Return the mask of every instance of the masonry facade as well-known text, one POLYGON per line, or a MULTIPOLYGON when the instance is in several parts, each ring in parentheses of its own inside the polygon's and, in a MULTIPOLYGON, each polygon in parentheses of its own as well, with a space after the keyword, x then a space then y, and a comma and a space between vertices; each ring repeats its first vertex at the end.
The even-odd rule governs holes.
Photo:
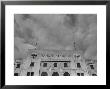
POLYGON ((80 51, 66 50, 54 50, 44 49, 40 49, 34 48, 36 49, 29 49, 27 53, 27 57, 23 60, 18 60, 20 59, 15 60, 14 67, 14 76, 97 76, 97 61, 94 59, 85 59, 81 53, 80 51))

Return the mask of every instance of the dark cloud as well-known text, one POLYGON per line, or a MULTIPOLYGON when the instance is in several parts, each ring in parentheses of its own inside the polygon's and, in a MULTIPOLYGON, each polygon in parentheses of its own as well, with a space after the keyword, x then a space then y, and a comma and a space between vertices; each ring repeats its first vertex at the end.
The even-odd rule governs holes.
MULTIPOLYGON (((16 22, 18 25, 15 24, 15 37, 16 37, 20 38, 24 40, 23 42, 27 43, 27 45, 33 45, 31 44, 30 44, 30 40, 34 39, 38 39, 37 40, 42 47, 46 48, 59 48, 68 49, 66 48, 72 49, 73 45, 73 41, 75 40, 80 51, 81 50, 82 50, 85 56, 96 56, 97 51, 96 46, 97 48, 97 15, 90 15, 92 14, 84 15, 86 14, 80 15, 81 14, 77 15, 78 14, 72 15, 73 14, 65 15, 55 15, 49 14, 42 15, 44 14, 36 15, 31 14, 33 15, 16 15, 16 22)), ((21 45, 19 46, 24 46, 24 43, 20 43, 21 45)))

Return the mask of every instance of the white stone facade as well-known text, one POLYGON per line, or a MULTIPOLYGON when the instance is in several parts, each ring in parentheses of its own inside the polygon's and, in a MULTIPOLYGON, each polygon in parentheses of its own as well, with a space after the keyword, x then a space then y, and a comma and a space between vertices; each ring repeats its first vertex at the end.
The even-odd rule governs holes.
POLYGON ((21 60, 16 60, 15 62, 15 66, 14 75, 17 76, 97 76, 97 61, 93 59, 87 59, 89 60, 84 59, 83 54, 82 56, 81 52, 75 51, 75 52, 72 50, 57 50, 41 49, 29 49, 28 53, 26 54, 28 54, 26 59, 19 61, 21 60))

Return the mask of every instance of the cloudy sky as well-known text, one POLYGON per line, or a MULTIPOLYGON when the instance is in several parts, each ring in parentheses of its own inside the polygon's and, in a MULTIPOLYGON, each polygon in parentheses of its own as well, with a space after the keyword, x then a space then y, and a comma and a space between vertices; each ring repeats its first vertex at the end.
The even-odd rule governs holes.
POLYGON ((14 49, 15 54, 15 58, 23 58, 28 48, 34 48, 34 45, 31 43, 35 41, 39 42, 40 47, 44 48, 53 49, 62 49, 69 50, 73 49, 73 41, 76 41, 77 47, 77 48, 83 52, 85 57, 87 58, 92 56, 97 57, 97 15, 93 14, 66 14, 68 15, 64 14, 27 14, 15 14, 14 25, 14 37, 15 35, 14 44, 15 42, 14 46, 15 50, 14 49))

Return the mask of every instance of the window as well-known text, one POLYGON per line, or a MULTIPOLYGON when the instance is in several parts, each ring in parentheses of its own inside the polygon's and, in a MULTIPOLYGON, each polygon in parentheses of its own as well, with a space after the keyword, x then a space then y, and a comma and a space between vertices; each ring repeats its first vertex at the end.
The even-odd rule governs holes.
POLYGON ((68 67, 68 64, 66 63, 64 63, 64 67, 68 67))
POLYGON ((62 75, 66 76, 70 76, 71 75, 67 72, 66 72, 62 75))
POLYGON ((59 73, 57 72, 53 72, 52 76, 59 76, 59 73))
POLYGON ((27 72, 27 76, 33 76, 34 74, 34 72, 27 72))
POLYGON ((92 76, 98 76, 96 74, 92 74, 92 76))
POLYGON ((81 73, 81 76, 84 76, 84 73, 81 73))
POLYGON ((27 72, 27 76, 30 76, 30 72, 27 72))
POLYGON ((47 63, 43 63, 43 67, 47 67, 47 63))
POLYGON ((90 65, 91 69, 94 69, 94 66, 92 65, 90 65))
POLYGON ((84 73, 77 73, 78 76, 84 76, 84 73))
POLYGON ((31 76, 34 76, 34 72, 31 72, 31 76))
POLYGON ((57 67, 57 63, 54 63, 54 67, 57 67))
POLYGON ((81 67, 80 63, 77 63, 77 68, 81 68, 81 67))
POLYGON ((77 73, 78 76, 80 76, 80 73, 77 73))
POLYGON ((31 62, 30 67, 33 67, 34 66, 34 62, 31 62))
POLYGON ((42 71, 41 76, 48 76, 47 72, 43 72, 42 71))
POLYGON ((16 68, 20 68, 20 64, 17 64, 16 68))
POLYGON ((14 73, 14 76, 18 76, 18 73, 14 73))

